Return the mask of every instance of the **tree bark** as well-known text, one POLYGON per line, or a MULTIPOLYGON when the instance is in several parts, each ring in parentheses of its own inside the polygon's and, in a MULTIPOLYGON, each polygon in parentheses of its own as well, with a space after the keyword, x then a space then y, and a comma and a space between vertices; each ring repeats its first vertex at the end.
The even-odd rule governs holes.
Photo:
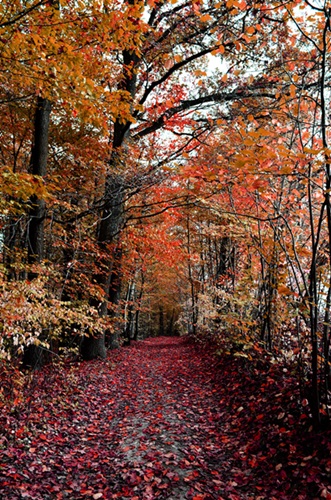
MULTIPOLYGON (((119 248, 117 244, 123 222, 125 183, 122 174, 120 173, 122 164, 125 160, 125 145, 129 135, 131 122, 117 119, 114 124, 112 144, 112 152, 109 164, 109 172, 105 184, 104 207, 98 233, 97 240, 100 249, 103 254, 103 258, 101 263, 102 271, 95 277, 95 281, 101 286, 104 292, 104 300, 97 305, 99 313, 101 317, 108 315, 108 303, 114 303, 114 300, 118 300, 117 295, 112 292, 112 282, 116 263, 115 247, 119 248), (111 251, 115 252, 113 257, 111 251)), ((134 100, 136 90, 136 77, 135 67, 139 62, 138 56, 133 52, 124 50, 122 54, 123 58, 123 79, 118 89, 128 92, 134 100)), ((84 359, 104 358, 106 354, 106 332, 100 337, 84 337, 81 350, 84 359)), ((118 348, 118 340, 115 333, 111 338, 111 348, 118 348)), ((120 275, 116 275, 117 291, 121 289, 120 275)), ((133 0, 128 1, 133 4, 133 0)))
MULTIPOLYGON (((35 118, 35 122, 34 141, 32 149, 31 162, 31 174, 45 178, 47 167, 49 126, 51 109, 51 105, 48 99, 38 97, 35 118)), ((37 198, 34 194, 30 201, 31 206, 30 213, 30 219, 28 229, 28 261, 30 265, 36 262, 41 262, 44 256, 44 221, 46 206, 45 201, 37 198)), ((36 277, 34 272, 30 278, 36 277)))
MULTIPOLYGON (((51 108, 51 104, 48 99, 38 97, 35 115, 34 138, 32 149, 30 168, 31 174, 45 178, 47 170, 48 147, 49 141, 49 128, 51 108)), ((30 267, 28 274, 30 281, 38 276, 38 271, 31 269, 32 266, 41 262, 44 256, 44 220, 46 208, 45 201, 33 195, 30 200, 30 218, 28 226, 27 240, 28 248, 28 262, 30 267)), ((35 369, 41 367, 45 362, 47 357, 48 351, 36 345, 31 345, 25 348, 23 359, 23 366, 35 369)))
MULTIPOLYGON (((115 246, 119 235, 122 222, 124 190, 123 185, 123 181, 119 175, 113 174, 108 177, 106 185, 106 199, 105 206, 99 228, 98 239, 98 243, 102 256, 100 266, 100 272, 95 275, 94 279, 98 285, 100 285, 104 292, 104 299, 101 303, 91 299, 91 305, 98 309, 100 317, 104 317, 108 315, 108 302, 115 303, 118 299, 118 292, 120 289, 120 276, 116 267, 118 263, 118 257, 115 246), (113 288, 117 287, 116 294, 113 288)), ((81 352, 83 358, 87 360, 106 357, 106 335, 109 332, 105 332, 100 336, 85 336, 82 341, 81 352)), ((110 334, 107 338, 112 339, 108 347, 113 348, 119 347, 116 334, 110 334)))

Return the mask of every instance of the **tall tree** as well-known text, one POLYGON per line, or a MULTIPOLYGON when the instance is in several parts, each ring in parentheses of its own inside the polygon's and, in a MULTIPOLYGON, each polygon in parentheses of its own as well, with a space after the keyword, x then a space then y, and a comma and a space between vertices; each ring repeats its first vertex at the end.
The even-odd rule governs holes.
MULTIPOLYGON (((194 150, 210 131, 212 120, 204 116, 206 107, 215 106, 214 117, 218 116, 223 105, 228 102, 247 100, 275 99, 274 84, 266 78, 260 76, 257 84, 252 84, 245 88, 237 85, 225 85, 225 79, 213 80, 207 77, 207 72, 201 69, 201 65, 208 65, 211 55, 238 59, 238 65, 245 65, 249 49, 255 49, 259 36, 255 27, 260 19, 265 19, 264 5, 257 4, 254 11, 248 7, 241 11, 234 1, 224 5, 210 0, 206 5, 195 2, 173 5, 166 2, 153 2, 146 7, 141 3, 125 2, 124 6, 128 13, 127 29, 132 31, 132 25, 140 33, 132 47, 121 52, 122 69, 118 90, 130 107, 131 116, 120 115, 115 118, 111 132, 112 150, 104 194, 104 208, 98 232, 98 242, 104 254, 101 272, 94 278, 104 291, 104 301, 98 305, 101 316, 106 315, 110 289, 111 275, 114 264, 111 254, 124 222, 123 212, 126 201, 136 190, 142 188, 141 181, 147 177, 152 178, 164 163, 174 159, 183 152, 194 150), (131 148, 138 141, 142 145, 149 143, 153 149, 159 148, 159 159, 149 159, 145 154, 140 157, 140 169, 135 167, 131 176, 126 168, 131 148), (172 137, 171 142, 161 133, 163 129, 172 137), (198 88, 190 98, 194 86, 198 88)), ((90 358, 105 355, 104 338, 87 337, 84 341, 84 355, 90 358)))

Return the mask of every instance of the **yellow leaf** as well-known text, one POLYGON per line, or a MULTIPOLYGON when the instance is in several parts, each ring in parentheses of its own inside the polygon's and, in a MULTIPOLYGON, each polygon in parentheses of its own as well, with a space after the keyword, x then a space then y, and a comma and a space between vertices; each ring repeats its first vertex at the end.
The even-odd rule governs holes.
POLYGON ((295 97, 296 93, 296 86, 292 84, 290 86, 290 95, 291 97, 295 97))
POLYGON ((283 166, 281 169, 281 174, 288 175, 288 174, 292 174, 292 167, 290 166, 283 166))
POLYGON ((220 53, 220 54, 224 54, 225 50, 225 47, 222 45, 221 44, 218 48, 214 49, 211 53, 212 55, 216 55, 220 53))
POLYGON ((207 73, 206 72, 199 69, 197 70, 195 70, 194 73, 196 76, 207 76, 207 73))
POLYGON ((205 14, 205 15, 200 16, 200 21, 205 22, 207 22, 212 20, 212 18, 209 14, 205 14))
POLYGON ((308 154, 318 155, 322 150, 318 149, 314 149, 306 148, 305 147, 304 152, 308 154))
POLYGON ((258 129, 258 134, 262 136, 268 136, 272 135, 272 132, 269 131, 263 128, 259 128, 261 129, 258 129))
POLYGON ((286 286, 281 284, 278 288, 278 293, 281 295, 292 295, 293 293, 293 291, 286 286))

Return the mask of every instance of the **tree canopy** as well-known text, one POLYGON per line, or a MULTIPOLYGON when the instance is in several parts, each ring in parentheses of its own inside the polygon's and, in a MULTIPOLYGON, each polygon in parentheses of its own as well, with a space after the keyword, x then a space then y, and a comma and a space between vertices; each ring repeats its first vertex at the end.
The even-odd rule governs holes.
POLYGON ((79 348, 86 359, 106 356, 106 349, 142 336, 186 333, 203 342, 212 342, 220 352, 253 359, 266 354, 292 362, 302 383, 303 398, 307 400, 316 426, 330 417, 330 374, 331 234, 329 116, 330 86, 330 8, 326 1, 183 0, 2 1, 0 6, 0 105, 1 249, 0 350, 3 360, 22 360, 27 366, 42 362, 41 358, 79 348))

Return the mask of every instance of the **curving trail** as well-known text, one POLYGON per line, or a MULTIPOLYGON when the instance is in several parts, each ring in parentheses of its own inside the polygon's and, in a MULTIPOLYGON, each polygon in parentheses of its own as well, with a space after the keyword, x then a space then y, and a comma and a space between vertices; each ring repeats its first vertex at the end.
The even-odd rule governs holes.
POLYGON ((76 364, 69 367, 51 367, 38 372, 27 391, 25 405, 8 416, 0 447, 0 498, 8 500, 25 499, 42 500, 65 499, 198 500, 226 499, 233 500, 293 499, 331 498, 320 496, 324 490, 328 493, 328 484, 323 483, 323 475, 314 468, 312 451, 300 448, 294 430, 300 424, 284 405, 292 405, 293 387, 284 392, 283 381, 276 373, 249 372, 234 357, 220 362, 179 338, 157 338, 142 341, 110 353, 108 360, 76 364), (314 475, 314 481, 309 481, 311 470, 314 475))

